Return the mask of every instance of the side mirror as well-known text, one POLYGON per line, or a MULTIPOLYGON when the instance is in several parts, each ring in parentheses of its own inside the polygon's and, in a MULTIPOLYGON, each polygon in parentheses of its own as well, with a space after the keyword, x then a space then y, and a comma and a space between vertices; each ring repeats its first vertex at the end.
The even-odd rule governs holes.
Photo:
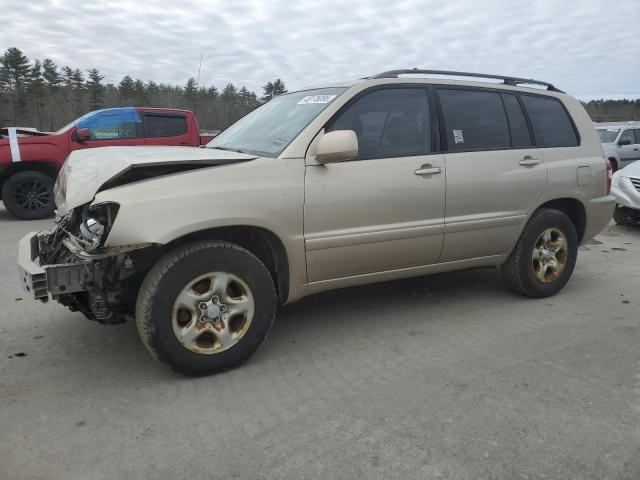
POLYGON ((77 141, 82 142, 84 142, 91 139, 91 132, 89 128, 78 128, 75 133, 75 137, 77 141))
POLYGON ((626 139, 624 140, 620 140, 618 143, 618 145, 622 146, 629 145, 631 144, 631 140, 626 140, 626 139))
POLYGON ((324 134, 318 143, 316 155, 316 160, 320 163, 328 163, 345 161, 355 159, 358 155, 358 142, 356 134, 353 130, 336 130, 324 134))

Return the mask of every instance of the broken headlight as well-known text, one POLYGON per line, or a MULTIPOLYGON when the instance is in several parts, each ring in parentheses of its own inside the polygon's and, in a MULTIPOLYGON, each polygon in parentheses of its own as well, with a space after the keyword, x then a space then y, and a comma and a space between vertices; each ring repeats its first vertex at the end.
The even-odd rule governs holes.
POLYGON ((82 220, 79 227, 81 237, 94 248, 103 246, 110 229, 115 219, 119 205, 114 203, 105 203, 91 206, 90 206, 82 217, 82 220))

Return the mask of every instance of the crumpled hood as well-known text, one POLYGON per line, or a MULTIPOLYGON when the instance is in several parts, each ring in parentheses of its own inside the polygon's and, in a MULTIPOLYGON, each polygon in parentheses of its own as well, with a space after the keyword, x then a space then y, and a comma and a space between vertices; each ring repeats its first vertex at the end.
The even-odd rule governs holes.
MULTIPOLYGON (((76 207, 92 201, 95 195, 106 184, 112 184, 129 172, 135 170, 144 171, 146 178, 165 174, 176 173, 183 170, 248 161, 258 157, 252 155, 209 148, 153 146, 136 146, 134 147, 105 147, 82 150, 72 152, 65 162, 58 176, 54 189, 56 204, 59 214, 65 214, 76 207)), ((140 177, 132 177, 132 181, 140 180, 140 177)))

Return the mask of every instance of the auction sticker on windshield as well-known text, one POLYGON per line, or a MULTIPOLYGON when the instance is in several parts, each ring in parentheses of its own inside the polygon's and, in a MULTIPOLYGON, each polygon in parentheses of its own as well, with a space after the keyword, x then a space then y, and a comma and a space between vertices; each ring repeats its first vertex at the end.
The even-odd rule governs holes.
POLYGON ((299 104, 323 104, 328 103, 336 97, 336 95, 328 95, 314 95, 306 96, 297 102, 299 104))

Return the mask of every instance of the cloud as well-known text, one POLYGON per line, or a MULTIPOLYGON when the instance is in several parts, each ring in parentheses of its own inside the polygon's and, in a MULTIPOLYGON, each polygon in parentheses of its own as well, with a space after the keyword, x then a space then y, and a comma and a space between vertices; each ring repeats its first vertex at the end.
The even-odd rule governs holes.
POLYGON ((364 76, 393 68, 416 67, 497 73, 543 79, 579 97, 617 96, 640 97, 640 28, 633 28, 628 21, 640 18, 640 1, 620 0, 607 5, 599 1, 576 1, 569 4, 555 0, 501 1, 459 0, 454 2, 402 0, 324 1, 301 0, 167 1, 108 0, 84 3, 53 0, 26 2, 2 0, 3 27, 0 33, 0 49, 16 46, 31 58, 52 58, 56 63, 84 69, 98 67, 110 82, 116 83, 126 74, 145 80, 184 84, 188 78, 197 76, 200 53, 204 54, 200 84, 222 86, 229 81, 257 91, 268 81, 281 77, 290 88, 364 76))

